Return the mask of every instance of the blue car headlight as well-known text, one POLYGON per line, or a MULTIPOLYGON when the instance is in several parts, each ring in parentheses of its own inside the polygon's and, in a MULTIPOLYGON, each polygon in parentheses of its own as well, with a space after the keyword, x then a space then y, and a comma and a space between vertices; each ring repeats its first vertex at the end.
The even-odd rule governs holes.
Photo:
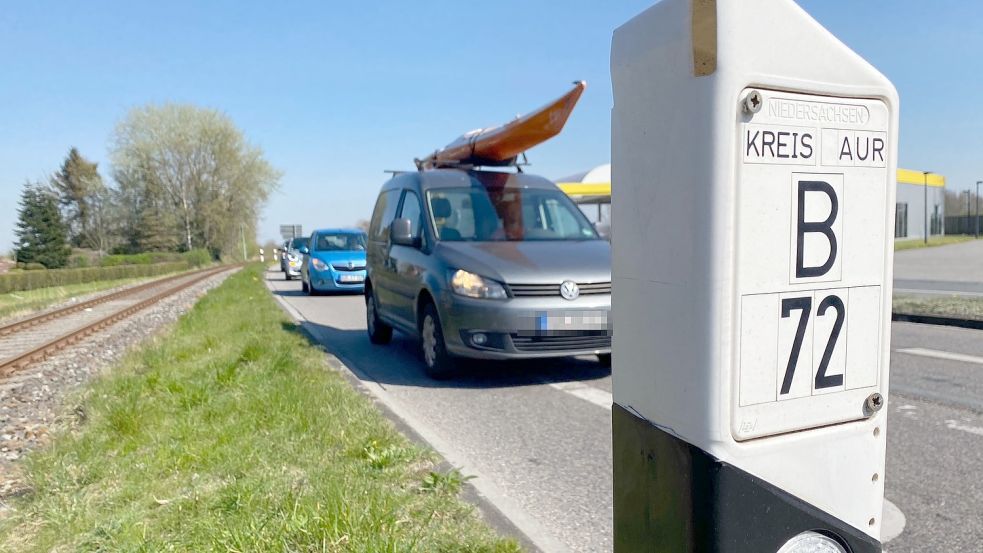
POLYGON ((315 270, 320 271, 325 271, 328 269, 328 265, 321 260, 316 258, 311 258, 311 264, 315 270))

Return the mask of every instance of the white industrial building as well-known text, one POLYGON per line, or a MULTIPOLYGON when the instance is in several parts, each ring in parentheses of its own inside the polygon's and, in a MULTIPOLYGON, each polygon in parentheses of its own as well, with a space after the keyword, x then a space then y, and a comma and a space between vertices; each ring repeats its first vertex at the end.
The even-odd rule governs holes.
MULTIPOLYGON (((931 235, 944 235, 945 205, 945 178, 941 175, 905 169, 897 169, 897 186, 895 232, 895 239, 906 239, 923 238, 927 223, 931 235)), ((577 203, 588 218, 602 229, 611 228, 611 164, 603 164, 586 171, 581 172, 556 180, 558 186, 577 203)))

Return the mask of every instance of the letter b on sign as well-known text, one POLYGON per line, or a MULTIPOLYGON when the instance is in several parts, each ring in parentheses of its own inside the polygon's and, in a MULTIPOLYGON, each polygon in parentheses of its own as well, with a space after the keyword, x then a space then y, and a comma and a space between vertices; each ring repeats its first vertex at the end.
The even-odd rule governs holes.
POLYGON ((795 173, 792 180, 792 204, 790 272, 790 283, 837 281, 841 279, 841 262, 843 247, 843 174, 805 174, 795 173))

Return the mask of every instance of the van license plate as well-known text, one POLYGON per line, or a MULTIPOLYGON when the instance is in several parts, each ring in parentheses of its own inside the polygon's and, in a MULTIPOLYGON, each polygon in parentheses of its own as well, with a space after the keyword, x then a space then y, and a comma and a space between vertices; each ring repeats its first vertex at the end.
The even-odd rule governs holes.
POLYGON ((608 320, 607 313, 603 311, 583 311, 581 312, 551 313, 539 313, 537 319, 536 331, 592 330, 606 330, 608 327, 608 320))

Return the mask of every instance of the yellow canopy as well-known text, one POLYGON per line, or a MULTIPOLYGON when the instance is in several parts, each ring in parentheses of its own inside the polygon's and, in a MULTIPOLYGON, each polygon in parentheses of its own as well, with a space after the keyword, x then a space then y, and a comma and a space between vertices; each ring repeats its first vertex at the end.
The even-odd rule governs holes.
MULTIPOLYGON (((557 184, 566 194, 577 200, 583 199, 588 202, 595 201, 599 197, 611 197, 610 166, 607 166, 608 181, 604 182, 593 181, 589 182, 584 182, 577 177, 589 179, 594 170, 581 174, 559 180, 557 184)), ((907 184, 922 185, 926 184, 924 172, 905 169, 897 169, 897 182, 907 184)), ((927 175, 927 186, 933 187, 945 187, 945 176, 931 173, 927 175)), ((601 166, 600 169, 606 166, 601 166)))

